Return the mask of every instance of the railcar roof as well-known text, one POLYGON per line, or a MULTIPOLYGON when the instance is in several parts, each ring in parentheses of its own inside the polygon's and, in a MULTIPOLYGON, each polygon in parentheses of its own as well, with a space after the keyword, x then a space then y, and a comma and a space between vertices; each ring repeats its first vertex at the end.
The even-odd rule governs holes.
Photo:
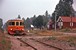
POLYGON ((7 20, 10 21, 24 21, 20 19, 10 19, 12 20, 7 20))

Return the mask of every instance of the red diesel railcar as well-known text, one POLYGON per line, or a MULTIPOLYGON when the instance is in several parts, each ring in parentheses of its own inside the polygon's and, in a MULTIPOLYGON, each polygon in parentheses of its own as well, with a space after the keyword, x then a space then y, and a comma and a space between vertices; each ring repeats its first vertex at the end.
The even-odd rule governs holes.
POLYGON ((22 23, 24 23, 23 20, 18 19, 14 19, 12 20, 8 20, 7 22, 7 26, 8 24, 7 29, 8 33, 12 35, 19 34, 20 35, 25 34, 24 24, 22 23))

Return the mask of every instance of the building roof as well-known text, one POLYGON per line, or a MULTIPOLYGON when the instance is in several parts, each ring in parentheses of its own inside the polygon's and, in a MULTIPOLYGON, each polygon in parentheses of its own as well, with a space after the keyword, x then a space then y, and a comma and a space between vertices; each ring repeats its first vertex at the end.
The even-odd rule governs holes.
POLYGON ((61 18, 63 22, 71 22, 71 17, 67 17, 63 16, 61 18))
POLYGON ((61 18, 62 21, 65 22, 72 22, 70 21, 75 22, 76 22, 76 17, 72 17, 66 16, 61 16, 60 18, 59 16, 59 20, 61 18))
POLYGON ((72 20, 74 22, 76 22, 76 17, 73 17, 72 20))

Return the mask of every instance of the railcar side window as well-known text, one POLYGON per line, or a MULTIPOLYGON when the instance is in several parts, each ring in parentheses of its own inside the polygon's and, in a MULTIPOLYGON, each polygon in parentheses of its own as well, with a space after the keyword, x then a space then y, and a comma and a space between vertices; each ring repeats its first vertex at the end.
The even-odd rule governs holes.
POLYGON ((11 22, 9 22, 9 25, 11 25, 11 22))
POLYGON ((23 22, 20 22, 20 25, 23 25, 23 22))
POLYGON ((19 25, 19 22, 16 22, 16 25, 19 25))
POLYGON ((15 22, 9 22, 9 25, 15 25, 15 22))

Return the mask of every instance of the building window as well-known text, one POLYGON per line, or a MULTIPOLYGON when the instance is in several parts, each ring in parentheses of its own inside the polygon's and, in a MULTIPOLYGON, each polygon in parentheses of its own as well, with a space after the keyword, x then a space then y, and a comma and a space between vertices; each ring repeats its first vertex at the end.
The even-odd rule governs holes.
POLYGON ((58 22, 58 25, 60 29, 62 28, 63 24, 63 22, 58 22))
POLYGON ((58 22, 58 26, 63 26, 63 22, 58 22))
POLYGON ((70 26, 73 26, 73 22, 70 22, 70 26))

